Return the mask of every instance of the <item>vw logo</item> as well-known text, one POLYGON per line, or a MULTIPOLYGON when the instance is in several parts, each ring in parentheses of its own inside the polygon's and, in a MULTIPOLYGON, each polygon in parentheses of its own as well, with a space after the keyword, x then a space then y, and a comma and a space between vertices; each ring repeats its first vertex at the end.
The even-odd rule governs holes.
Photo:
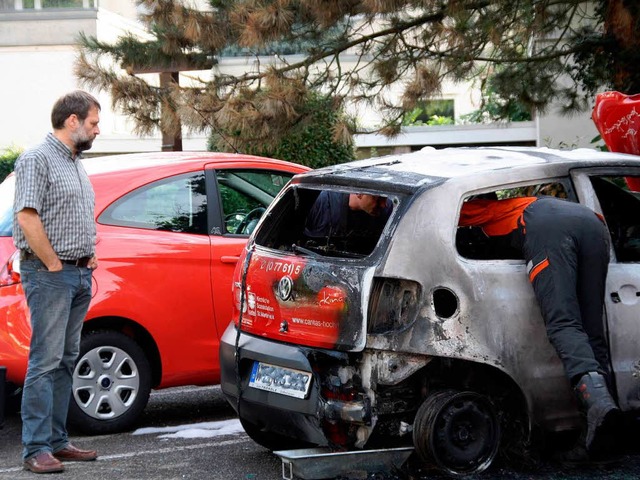
POLYGON ((279 298, 283 301, 287 301, 292 297, 293 285, 293 281, 290 276, 285 276, 280 279, 278 285, 277 294, 279 298))

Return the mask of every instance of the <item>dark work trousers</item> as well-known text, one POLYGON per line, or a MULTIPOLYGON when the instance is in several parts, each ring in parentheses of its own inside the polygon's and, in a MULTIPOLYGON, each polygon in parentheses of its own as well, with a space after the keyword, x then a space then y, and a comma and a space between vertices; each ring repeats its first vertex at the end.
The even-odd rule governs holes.
POLYGON ((610 254, 608 232, 604 223, 593 211, 582 205, 557 199, 543 197, 528 206, 523 213, 524 225, 520 228, 523 244, 523 251, 530 279, 545 322, 548 337, 562 361, 569 380, 574 385, 584 373, 597 371, 609 377, 609 358, 603 323, 603 313, 605 285, 610 254))

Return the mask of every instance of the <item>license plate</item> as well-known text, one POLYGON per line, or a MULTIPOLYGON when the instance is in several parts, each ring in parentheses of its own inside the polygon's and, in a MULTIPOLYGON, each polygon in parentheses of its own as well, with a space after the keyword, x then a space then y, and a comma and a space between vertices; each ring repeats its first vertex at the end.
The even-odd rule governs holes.
POLYGON ((250 377, 249 386, 255 388, 297 398, 306 398, 311 382, 311 373, 302 371, 273 365, 255 361, 253 367, 252 372, 250 377))

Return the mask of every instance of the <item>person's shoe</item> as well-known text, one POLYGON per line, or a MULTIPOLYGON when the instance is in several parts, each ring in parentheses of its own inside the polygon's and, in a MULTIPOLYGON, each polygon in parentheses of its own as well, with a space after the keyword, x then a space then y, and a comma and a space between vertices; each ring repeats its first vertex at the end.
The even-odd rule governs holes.
POLYGON ((611 452, 605 452, 598 454, 590 455, 587 451, 584 445, 577 444, 568 450, 554 453, 552 459, 562 467, 568 469, 595 467, 606 467, 622 462, 622 455, 611 452))
POLYGON ((29 458, 24 461, 24 469, 36 473, 49 473, 64 472, 64 465, 49 452, 45 451, 29 458))
POLYGON ((72 461, 94 461, 97 457, 97 450, 86 450, 80 449, 76 447, 69 443, 66 447, 59 451, 52 453, 54 457, 59 460, 72 461))
POLYGON ((619 423, 620 411, 608 390, 604 377, 596 372, 590 372, 581 377, 575 388, 576 393, 586 411, 587 422, 586 443, 586 449, 590 455, 596 455, 610 451, 615 447, 615 434, 619 423))

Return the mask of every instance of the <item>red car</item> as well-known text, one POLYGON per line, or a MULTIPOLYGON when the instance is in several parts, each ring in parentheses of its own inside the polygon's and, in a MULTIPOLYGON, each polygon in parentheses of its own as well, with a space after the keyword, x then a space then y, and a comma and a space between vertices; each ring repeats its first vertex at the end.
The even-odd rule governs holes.
MULTIPOLYGON (((70 424, 88 433, 111 433, 129 428, 147 404, 150 390, 183 385, 219 384, 219 337, 227 326, 232 310, 231 282, 234 269, 246 241, 265 209, 293 175, 306 171, 306 167, 282 161, 245 155, 209 153, 150 153, 83 159, 96 194, 97 250, 100 266, 94 273, 94 294, 83 329, 79 359, 74 373, 73 394, 69 415, 70 424)), ((0 274, 0 366, 6 366, 7 381, 18 386, 23 383, 26 370, 30 335, 29 314, 20 284, 19 261, 11 236, 14 178, 10 175, 0 186, 0 258, 7 260, 0 274)))

